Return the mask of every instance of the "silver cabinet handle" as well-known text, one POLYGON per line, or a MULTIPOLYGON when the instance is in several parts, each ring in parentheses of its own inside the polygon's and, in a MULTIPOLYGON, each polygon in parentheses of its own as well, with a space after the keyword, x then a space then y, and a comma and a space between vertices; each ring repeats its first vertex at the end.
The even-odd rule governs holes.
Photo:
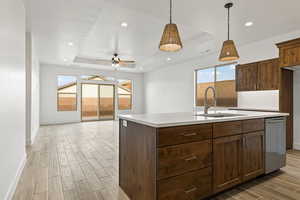
POLYGON ((187 194, 191 193, 197 190, 197 187, 193 187, 193 188, 186 190, 185 191, 186 195, 187 194))
POLYGON ((191 156, 193 157, 186 158, 185 161, 186 161, 189 162, 187 161, 197 160, 197 156, 191 156))
POLYGON ((182 136, 187 137, 197 136, 196 135, 198 134, 195 132, 191 133, 183 133, 182 136))

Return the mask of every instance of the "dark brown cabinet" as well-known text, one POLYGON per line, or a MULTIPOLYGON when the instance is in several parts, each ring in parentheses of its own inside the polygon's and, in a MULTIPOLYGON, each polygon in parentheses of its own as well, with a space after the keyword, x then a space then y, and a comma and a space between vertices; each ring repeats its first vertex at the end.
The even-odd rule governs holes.
POLYGON ((221 129, 214 129, 213 135, 216 135, 215 130, 219 132, 225 132, 228 134, 222 134, 226 137, 221 137, 213 140, 213 192, 217 193, 225 190, 243 182, 254 178, 263 174, 265 170, 264 165, 265 158, 264 156, 265 152, 264 133, 264 119, 255 119, 251 120, 247 120, 234 122, 214 123, 214 127, 227 127, 221 129), (232 123, 236 123, 233 127, 232 123), (233 136, 227 136, 229 135, 235 135, 233 136))
POLYGON ((248 64, 238 65, 236 68, 236 90, 239 91, 253 91, 257 89, 257 73, 258 67, 257 63, 252 63, 248 64))
POLYGON ((165 147, 158 149, 158 168, 157 173, 158 179, 168 178, 174 176, 186 173, 186 172, 198 170, 207 167, 211 166, 212 158, 212 147, 211 140, 207 140, 205 141, 197 142, 165 147))
POLYGON ((232 121, 206 124, 155 128, 129 121, 124 124, 121 118, 120 125, 120 168, 119 170, 120 186, 131 199, 136 200, 198 200, 206 198, 254 178, 264 173, 265 150, 264 141, 264 119, 256 119, 237 121, 232 121))
POLYGON ((212 181, 211 176, 212 178, 212 172, 211 168, 206 168, 201 170, 185 174, 181 176, 177 176, 169 179, 165 179, 158 182, 158 200, 198 200, 210 196, 212 188, 211 187, 212 181))
POLYGON ((296 39, 284 42, 277 44, 278 48, 279 48, 280 66, 281 67, 291 67, 295 66, 300 65, 300 38, 296 39))
POLYGON ((252 63, 240 65, 237 66, 236 71, 236 90, 239 91, 245 91, 268 90, 278 90, 279 88, 279 60, 277 59, 272 59, 268 60, 252 63))
POLYGON ((256 177, 263 174, 265 170, 264 165, 264 154, 265 150, 264 141, 264 133, 265 132, 261 131, 260 132, 256 132, 245 134, 243 136, 243 181, 246 181, 256 177))
POLYGON ((242 138, 241 134, 236 136, 222 137, 223 138, 214 139, 213 146, 213 152, 214 150, 213 157, 213 189, 214 193, 219 193, 217 192, 223 191, 236 185, 242 182, 242 138))
POLYGON ((294 93, 293 90, 293 71, 284 68, 292 68, 300 65, 300 38, 276 44, 279 49, 280 69, 281 67, 280 74, 280 112, 284 112, 290 114, 287 120, 286 138, 287 140, 287 149, 293 149, 293 130, 294 126, 293 115, 294 117, 293 98, 294 93))
POLYGON ((273 59, 264 61, 258 63, 258 67, 257 84, 257 90, 278 90, 279 88, 279 60, 277 59, 273 59))

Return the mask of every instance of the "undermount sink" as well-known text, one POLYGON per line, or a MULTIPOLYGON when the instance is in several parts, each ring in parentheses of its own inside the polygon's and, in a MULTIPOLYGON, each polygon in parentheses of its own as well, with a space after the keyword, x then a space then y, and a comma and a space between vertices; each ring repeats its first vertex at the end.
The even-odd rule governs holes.
POLYGON ((245 116, 241 114, 225 113, 210 113, 208 114, 196 114, 196 116, 210 117, 215 118, 231 117, 245 116))

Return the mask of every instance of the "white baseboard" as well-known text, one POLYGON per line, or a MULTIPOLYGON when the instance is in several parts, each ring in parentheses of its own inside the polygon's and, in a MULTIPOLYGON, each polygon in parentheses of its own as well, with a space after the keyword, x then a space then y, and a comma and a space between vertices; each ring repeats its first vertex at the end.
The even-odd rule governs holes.
POLYGON ((58 125, 73 124, 82 122, 80 121, 75 121, 73 122, 51 122, 47 123, 49 122, 44 123, 40 123, 40 126, 49 126, 54 125, 58 125))
POLYGON ((12 200, 13 196, 15 192, 19 181, 24 168, 27 160, 27 156, 25 152, 25 155, 22 160, 20 164, 14 179, 10 186, 5 198, 5 200, 12 200))
POLYGON ((298 150, 300 150, 300 143, 294 143, 293 145, 293 149, 298 150))

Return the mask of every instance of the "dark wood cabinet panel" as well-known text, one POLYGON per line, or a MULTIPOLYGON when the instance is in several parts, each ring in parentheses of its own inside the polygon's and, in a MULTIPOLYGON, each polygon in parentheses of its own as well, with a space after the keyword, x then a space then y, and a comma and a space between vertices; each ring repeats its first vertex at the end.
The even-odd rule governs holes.
POLYGON ((291 114, 287 117, 286 132, 286 141, 287 149, 292 149, 293 147, 293 142, 294 122, 293 120, 294 116, 294 105, 293 107, 294 102, 294 98, 293 79, 294 81, 293 75, 293 71, 285 69, 281 69, 280 71, 281 75, 280 97, 280 112, 288 113, 291 114))
POLYGON ((258 62, 258 66, 257 85, 257 90, 278 90, 279 88, 279 68, 280 70, 279 63, 279 59, 273 59, 269 60, 258 62))
POLYGON ((255 132, 246 134, 243 135, 243 181, 246 181, 254 178, 260 175, 264 174, 265 169, 264 164, 265 150, 264 140, 265 136, 263 131, 259 132, 255 132))
POLYGON ((160 148, 161 147, 169 145, 173 145, 191 142, 200 141, 210 139, 212 138, 212 124, 202 124, 204 125, 183 126, 164 128, 162 128, 158 130, 157 144, 160 148))
POLYGON ((293 146, 293 132, 294 126, 293 117, 294 113, 293 104, 293 76, 294 72, 283 68, 286 67, 294 67, 300 65, 300 38, 288 41, 277 44, 278 49, 279 47, 280 69, 281 67, 280 74, 280 111, 288 113, 291 115, 287 119, 287 128, 286 132, 287 136, 287 148, 292 150, 293 146))
POLYGON ((211 184, 212 186, 212 168, 207 168, 202 170, 201 170, 172 178, 158 181, 158 200, 197 200, 202 199, 211 195, 212 191, 211 184))
POLYGON ((232 122, 227 122, 215 123, 213 126, 213 138, 215 138, 227 136, 237 135, 242 133, 242 122, 240 121, 234 121, 232 122))
POLYGON ((257 79, 258 63, 252 63, 248 64, 238 65, 236 68, 236 90, 239 91, 253 91, 257 89, 257 79))
POLYGON ((214 139, 213 144, 213 189, 214 193, 219 193, 217 192, 223 191, 238 184, 242 182, 242 138, 241 134, 236 136, 225 137, 214 139))
POLYGON ((164 147, 158 149, 158 179, 167 178, 173 176, 182 174, 191 171, 200 170, 198 169, 205 168, 211 166, 212 160, 212 140, 206 140, 206 141, 191 143, 179 145, 164 147))
POLYGON ((281 67, 291 67, 295 66, 300 65, 300 38, 296 39, 284 42, 277 44, 277 45, 279 48, 280 66, 281 67))
POLYGON ((120 120, 119 127, 120 131, 119 132, 120 143, 119 144, 120 148, 119 159, 119 183, 121 187, 129 197, 133 200, 141 199, 146 200, 156 200, 156 143, 155 139, 156 135, 156 129, 154 128, 139 124, 133 122, 127 121, 127 127, 123 127, 122 120, 120 120))
POLYGON ((261 131, 265 129, 265 123, 264 119, 254 119, 250 120, 246 120, 242 121, 242 129, 243 133, 259 131, 261 131))

